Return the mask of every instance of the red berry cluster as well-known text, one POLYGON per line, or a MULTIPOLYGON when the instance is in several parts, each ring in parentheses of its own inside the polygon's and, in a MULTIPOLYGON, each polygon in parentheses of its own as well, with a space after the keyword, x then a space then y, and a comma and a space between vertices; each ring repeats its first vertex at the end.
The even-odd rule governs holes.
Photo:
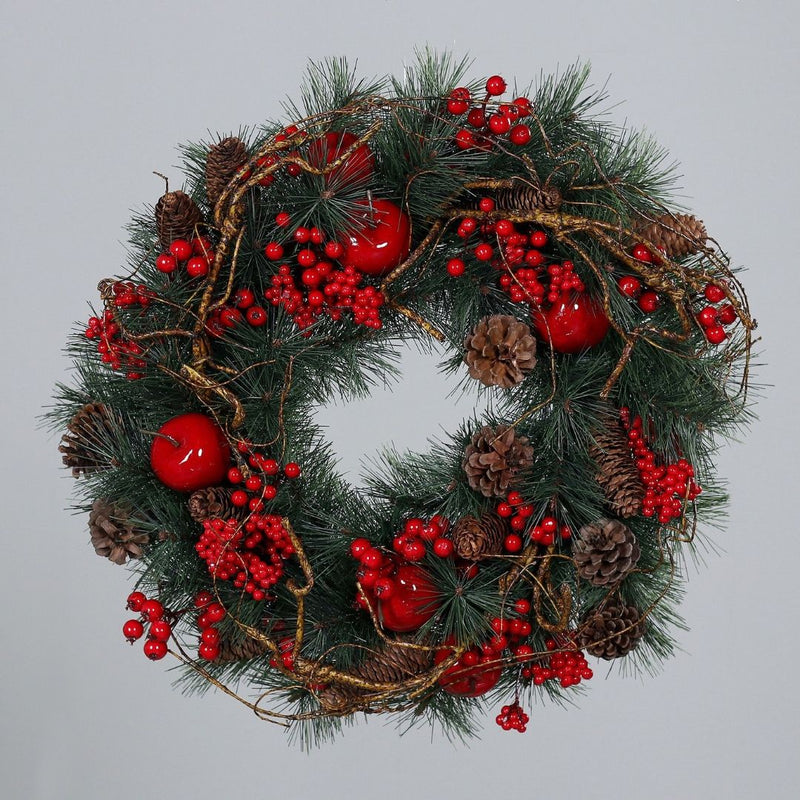
POLYGON ((172 626, 164 617, 166 612, 161 602, 154 599, 148 599, 145 594, 139 591, 134 591, 127 597, 127 609, 140 614, 140 618, 127 620, 123 626, 123 633, 125 637, 131 644, 142 637, 145 632, 145 625, 149 625, 148 635, 143 648, 144 653, 150 660, 160 660, 167 654, 168 650, 166 643, 172 634, 172 626))
MULTIPOLYGON (((502 656, 487 644, 482 647, 475 646, 465 651, 457 661, 443 673, 438 682, 444 691, 450 694, 468 697, 477 697, 491 690, 499 680, 503 670, 502 656)), ((451 656, 453 652, 452 647, 445 647, 436 651, 433 662, 438 665, 451 656)))
POLYGON ((276 657, 272 657, 269 663, 273 668, 277 668, 282 665, 286 670, 293 671, 294 667, 294 655, 293 651, 295 642, 292 638, 283 638, 278 642, 278 646, 281 653, 280 662, 276 657))
MULTIPOLYGON (((645 313, 652 313, 661 306, 661 296, 656 292, 649 289, 644 289, 640 279, 632 275, 622 275, 617 280, 617 286, 624 295, 636 301, 641 311, 645 313)), ((658 259, 644 244, 638 243, 633 247, 632 254, 636 260, 646 263, 657 263, 658 259)))
POLYGON ((451 92, 447 102, 447 111, 454 116, 466 115, 466 126, 461 128, 454 137, 458 147, 465 150, 471 148, 490 149, 494 141, 506 135, 511 144, 521 146, 528 143, 532 136, 530 127, 519 120, 531 115, 531 101, 525 97, 518 97, 510 103, 496 104, 490 109, 489 102, 492 98, 504 94, 507 88, 505 80, 499 74, 488 78, 486 85, 486 94, 483 100, 474 102, 469 89, 459 86, 451 92))
POLYGON ((135 285, 129 281, 117 281, 112 284, 113 300, 114 305, 119 308, 138 306, 145 308, 149 305, 155 295, 153 292, 143 285, 135 285))
POLYGON ((628 433, 628 441, 636 460, 636 464, 646 490, 641 513, 648 517, 656 516, 661 524, 667 524, 672 520, 683 516, 685 502, 694 500, 702 491, 701 487, 694 482, 694 470, 691 464, 683 457, 674 464, 658 464, 654 451, 650 448, 644 435, 641 417, 637 416, 632 419, 629 409, 623 407, 619 413, 628 433))
POLYGON ((169 244, 168 252, 162 253, 156 258, 156 268, 163 273, 173 274, 181 264, 190 278, 203 277, 209 273, 210 265, 214 258, 214 252, 211 240, 203 235, 190 239, 175 239, 169 244))
MULTIPOLYGON (((365 275, 349 264, 342 269, 335 268, 333 261, 344 255, 344 246, 336 241, 326 241, 326 235, 317 228, 307 228, 300 226, 292 232, 295 266, 285 262, 279 265, 277 274, 271 278, 271 287, 265 290, 264 295, 274 306, 282 306, 291 316, 301 330, 308 329, 323 313, 337 322, 345 311, 350 311, 354 323, 375 329, 382 327, 379 311, 385 300, 383 294, 372 285, 362 285, 365 275)), ((281 261, 285 255, 284 244, 274 241, 267 244, 263 252, 270 261, 281 261)), ((285 211, 276 216, 278 227, 288 227, 291 219, 285 211)))
POLYGON ((593 672, 589 667, 583 652, 574 648, 572 642, 563 648, 553 639, 548 639, 545 644, 548 651, 556 651, 550 656, 548 666, 536 663, 523 667, 522 676, 533 680, 534 685, 539 686, 550 680, 558 681, 563 688, 580 684, 582 680, 590 680, 593 676, 593 672))
MULTIPOLYGON (((504 543, 505 551, 512 553, 518 552, 522 549, 523 543, 521 534, 528 528, 529 520, 533 515, 534 509, 530 503, 526 503, 519 492, 513 491, 508 494, 506 500, 500 502, 496 509, 498 515, 508 520, 513 533, 506 536, 504 543)), ((530 537, 532 542, 546 546, 554 544, 557 533, 563 539, 570 539, 572 530, 566 525, 560 525, 555 517, 545 515, 539 523, 530 529, 530 537)))
POLYGON ((703 328, 707 340, 712 344, 720 344, 726 340, 728 335, 724 326, 732 324, 738 319, 734 306, 727 302, 720 307, 714 307, 726 300, 726 294, 723 288, 713 283, 708 283, 704 290, 704 298, 712 305, 707 305, 697 314, 697 318, 703 328))
POLYGON ((226 611, 222 604, 215 601, 212 593, 206 590, 201 590, 195 597, 194 604, 199 613, 196 620, 197 626, 201 632, 198 647, 198 657, 210 661, 215 660, 219 655, 220 632, 214 625, 225 619, 226 611))
POLYGON ((89 318, 85 334, 87 338, 97 340, 97 350, 101 356, 101 360, 115 370, 119 370, 124 366, 127 370, 126 377, 131 380, 142 378, 141 369, 145 367, 145 361, 141 358, 142 350, 138 343, 126 340, 122 338, 119 326, 115 320, 113 312, 106 310, 102 317, 93 316, 89 318))
POLYGON ((525 733, 529 717, 524 711, 516 699, 513 704, 502 706, 500 714, 495 718, 496 724, 506 731, 514 729, 521 733, 525 733))
POLYGON ((226 521, 216 518, 204 522, 204 531, 195 546, 198 555, 206 562, 210 574, 217 579, 231 581, 236 588, 243 589, 257 601, 264 600, 269 589, 280 581, 284 573, 283 562, 294 553, 294 547, 279 515, 263 514, 252 512, 245 523, 232 519, 226 521))
POLYGON ((238 508, 244 508, 253 513, 262 513, 265 508, 265 503, 276 499, 281 479, 295 480, 301 476, 302 468, 295 462, 288 462, 282 466, 278 461, 252 449, 252 445, 246 441, 238 441, 237 450, 246 458, 250 472, 246 476, 241 468, 235 467, 228 470, 227 477, 230 484, 237 487, 231 497, 231 502, 238 508))
POLYGON ((500 653, 510 647, 516 656, 520 656, 519 649, 523 647, 522 654, 526 653, 525 646, 519 642, 531 635, 532 629, 530 622, 526 618, 530 613, 531 608, 529 600, 520 597, 514 604, 513 608, 518 616, 510 617, 496 617, 491 620, 490 625, 495 634, 489 641, 488 645, 493 652, 500 653))

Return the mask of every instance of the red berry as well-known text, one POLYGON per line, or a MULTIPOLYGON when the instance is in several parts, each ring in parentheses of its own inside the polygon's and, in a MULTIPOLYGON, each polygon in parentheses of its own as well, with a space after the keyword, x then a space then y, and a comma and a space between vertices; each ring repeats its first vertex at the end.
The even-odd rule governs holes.
POLYGON ((293 462, 288 462, 284 467, 284 473, 288 479, 295 479, 299 477, 301 473, 301 468, 297 463, 293 462))
POLYGON ((219 655, 219 645, 205 642, 202 641, 198 649, 198 653, 201 658, 211 661, 215 660, 219 655))
POLYGON ((697 319, 703 327, 709 328, 717 324, 718 318, 718 310, 712 306, 707 306, 700 311, 697 315, 697 319))
POLYGON ((344 251, 344 247, 341 243, 334 241, 330 241, 325 246, 324 251, 327 258, 336 259, 340 258, 344 251))
POLYGON ((177 267, 177 260, 174 255, 161 253, 156 260, 156 266, 158 270, 164 273, 172 273, 177 267))
POLYGON ((490 131, 498 136, 506 133, 510 130, 510 123, 507 117, 500 114, 494 114, 490 116, 488 123, 490 131))
POLYGON ((281 227, 285 227, 289 225, 290 221, 290 215, 286 212, 281 212, 276 215, 275 222, 277 226, 281 227))
POLYGON ((640 243, 635 245, 632 252, 633 257, 637 260, 642 262, 649 263, 653 261, 653 256, 649 249, 643 244, 640 243))
POLYGON ((727 338, 727 334, 721 325, 715 325, 706 329, 706 337, 709 342, 713 344, 721 344, 727 338))
POLYGON ((530 116, 532 109, 530 100, 525 97, 519 97, 514 100, 512 105, 516 107, 518 115, 521 117, 530 116))
POLYGON ((485 114, 481 108, 472 108, 467 115, 467 121, 470 126, 477 129, 483 128, 485 124, 485 114))
POLYGON ((214 599, 212 593, 206 590, 202 590, 195 595, 194 602, 196 608, 201 609, 207 607, 214 599))
POLYGON ((143 649, 145 655, 150 659, 155 661, 164 658, 168 651, 166 643, 162 641, 154 639, 148 639, 145 643, 143 649))
POLYGON ((170 637, 172 633, 171 626, 165 620, 156 620, 150 625, 149 636, 157 640, 166 642, 170 637))
POLYGON ((150 622, 153 622, 160 619, 163 615, 164 611, 163 605, 157 600, 146 600, 141 607, 141 612, 143 617, 150 622))
POLYGON ((203 615, 209 620, 212 625, 215 623, 220 621, 225 618, 227 612, 220 602, 212 602, 206 609, 203 615))
POLYGON ((712 303, 718 303, 725 299, 725 293, 722 288, 714 284, 708 283, 704 290, 704 294, 707 300, 712 303))
POLYGON ((219 643, 220 637, 219 630, 213 627, 209 627, 202 631, 200 641, 205 643, 215 645, 219 643))
POLYGON ((641 310, 646 313, 651 313, 658 309, 661 303, 660 298, 657 293, 651 290, 647 290, 641 294, 638 300, 638 304, 641 310))
POLYGON ((488 261, 492 259, 494 252, 492 246, 487 243, 481 243, 475 247, 474 253, 476 258, 481 261, 488 261))
POLYGON ((252 306, 255 301, 255 296, 252 290, 248 288, 241 288, 236 291, 234 298, 234 302, 237 308, 244 310, 252 306))
POLYGON ((453 544, 452 540, 443 538, 436 538, 433 544, 433 551, 439 558, 447 558, 451 556, 453 552, 453 544))
POLYGON ((193 248, 189 241, 182 239, 177 239, 172 242, 169 247, 169 252, 179 261, 185 261, 190 258, 193 252, 193 248))
POLYGON ((360 560, 365 553, 371 548, 371 544, 367 539, 360 537, 352 541, 350 547, 350 552, 353 557, 360 560))
POLYGON ((208 262, 204 257, 198 256, 194 256, 187 261, 186 266, 187 273, 191 277, 201 277, 208 274, 209 268, 208 262))
POLYGON ((278 260, 283 257, 284 249, 282 245, 276 242, 271 242, 266 245, 264 252, 266 257, 271 260, 278 260))
POLYGON ((407 561, 414 562, 422 560, 426 553, 426 548, 423 542, 418 539, 411 539, 403 546, 402 555, 407 561))
POLYGON ((453 258, 447 261, 447 271, 451 277, 459 277, 465 273, 465 264, 463 260, 459 258, 453 258))
POLYGON ((627 275, 618 277, 617 283, 619 290, 625 295, 632 298, 635 298, 641 290, 641 281, 634 276, 627 275))
POLYGON ((530 140, 532 135, 529 126, 524 124, 517 124, 510 130, 509 138, 512 143, 519 146, 527 144, 530 140))
POLYGON ((132 643, 141 637, 144 632, 144 627, 140 621, 135 619, 127 620, 123 627, 123 634, 128 641, 132 643))
POLYGON ((139 591, 135 591, 130 593, 127 599, 127 608, 132 611, 136 612, 140 612, 143 604, 147 599, 146 595, 139 591))
POLYGON ((719 320, 721 324, 728 325, 734 322, 737 318, 736 312, 733 306, 729 304, 725 304, 719 311, 719 320))
POLYGON ((466 129, 461 129, 456 133, 455 139, 457 146, 461 149, 468 149, 474 146, 475 140, 472 132, 466 129))
POLYGON ((527 599, 521 598, 515 601, 514 608, 517 613, 521 615, 526 615, 530 613, 531 607, 530 603, 527 599))
POLYGON ((521 537, 515 534, 510 534, 505 537, 504 544, 505 550, 512 553, 519 552, 522 548, 522 541, 521 537))
POLYGON ((245 313, 245 316, 249 324, 255 327, 263 326, 267 320, 267 312, 263 307, 254 305, 248 308, 245 313))
POLYGON ((503 94, 506 90, 507 86, 505 81, 500 75, 494 75, 487 80, 486 87, 487 94, 491 96, 498 96, 503 94))

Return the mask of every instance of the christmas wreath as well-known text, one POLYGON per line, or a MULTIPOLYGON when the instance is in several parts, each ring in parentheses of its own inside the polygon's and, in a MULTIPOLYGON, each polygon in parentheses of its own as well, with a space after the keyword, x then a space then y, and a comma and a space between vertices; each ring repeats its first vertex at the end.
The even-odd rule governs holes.
POLYGON ((449 734, 470 734, 483 698, 499 704, 498 725, 523 731, 536 699, 568 697, 591 676, 596 657, 652 669, 673 650, 684 558, 699 543, 698 521, 717 524, 724 499, 711 462, 718 440, 746 422, 749 355, 755 323, 728 259, 698 219, 669 204, 674 180, 663 151, 647 136, 611 125, 596 113, 603 96, 587 89, 588 69, 578 66, 512 94, 501 76, 469 84, 465 63, 427 52, 402 77, 363 82, 340 60, 311 66, 300 103, 287 106, 292 121, 184 147, 185 183, 131 221, 129 271, 99 284, 101 306, 69 341, 77 380, 60 386, 50 420, 62 431, 62 459, 76 477, 95 552, 138 573, 123 634, 155 661, 173 654, 189 690, 215 685, 266 718, 299 731, 307 743, 332 735, 358 712, 389 714, 405 723, 439 725, 449 734), (393 373, 399 344, 412 340, 444 348, 444 369, 492 399, 486 416, 470 419, 425 453, 385 451, 358 492, 343 479, 313 413, 325 400, 363 396, 393 373))

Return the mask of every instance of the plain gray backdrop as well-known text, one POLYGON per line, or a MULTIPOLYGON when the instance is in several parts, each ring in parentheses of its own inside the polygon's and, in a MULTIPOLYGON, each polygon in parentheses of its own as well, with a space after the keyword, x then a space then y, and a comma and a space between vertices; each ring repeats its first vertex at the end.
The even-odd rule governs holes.
MULTIPOLYGON (((487 797, 700 798, 796 797, 798 778, 798 601, 797 465, 798 167, 798 15, 796 2, 610 2, 355 2, 13 2, 2 0, 2 96, 2 360, 3 544, 0 576, 2 635, 2 796, 11 800, 182 798, 483 798, 487 797), (473 55, 475 75, 502 74, 521 82, 581 59, 592 61, 596 85, 609 81, 615 119, 651 129, 682 165, 684 198, 747 273, 744 278, 763 340, 759 382, 773 384, 757 407, 761 419, 740 443, 721 449, 718 465, 732 492, 729 526, 715 538, 723 552, 691 575, 684 614, 692 630, 680 637, 683 649, 655 679, 624 678, 601 667, 576 708, 534 707, 528 734, 502 733, 488 717, 485 734, 467 749, 416 731, 399 739, 390 723, 359 724, 335 744, 308 756, 288 748, 282 732, 220 695, 188 699, 171 690, 167 662, 151 663, 123 643, 120 631, 129 584, 125 571, 93 556, 83 519, 65 513, 72 481, 59 466, 56 442, 36 429, 35 416, 68 366, 60 350, 73 320, 84 319, 98 279, 115 273, 123 260, 123 229, 131 208, 154 202, 163 188, 152 169, 178 180, 176 144, 276 116, 283 97, 296 94, 307 59, 346 54, 367 75, 401 70, 419 43, 473 55)), ((449 385, 435 376, 436 359, 410 355, 404 362, 407 380, 395 393, 381 393, 357 409, 328 409, 324 415, 347 471, 387 441, 415 447, 467 413, 448 398, 449 385)))

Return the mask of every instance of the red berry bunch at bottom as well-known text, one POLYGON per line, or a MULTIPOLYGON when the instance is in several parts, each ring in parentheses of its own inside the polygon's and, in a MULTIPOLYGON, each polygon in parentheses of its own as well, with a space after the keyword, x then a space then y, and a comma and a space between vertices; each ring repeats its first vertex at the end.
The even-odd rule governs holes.
POLYGON ((195 600, 195 606, 199 613, 196 620, 197 627, 200 631, 200 639, 198 647, 198 657, 210 661, 215 660, 219 655, 220 631, 214 626, 225 618, 226 610, 222 604, 215 601, 211 592, 204 590, 197 593, 195 600))
POLYGON ((160 660, 167 654, 168 648, 166 643, 172 634, 172 626, 164 617, 166 612, 161 602, 157 600, 147 598, 145 594, 139 591, 134 591, 127 597, 127 609, 141 614, 139 619, 129 619, 123 626, 123 635, 131 644, 143 636, 148 624, 147 637, 143 649, 145 656, 151 660, 160 660))
POLYGON ((495 721, 502 729, 508 731, 514 729, 521 733, 525 733, 529 717, 524 711, 516 699, 513 704, 503 706, 495 721))

